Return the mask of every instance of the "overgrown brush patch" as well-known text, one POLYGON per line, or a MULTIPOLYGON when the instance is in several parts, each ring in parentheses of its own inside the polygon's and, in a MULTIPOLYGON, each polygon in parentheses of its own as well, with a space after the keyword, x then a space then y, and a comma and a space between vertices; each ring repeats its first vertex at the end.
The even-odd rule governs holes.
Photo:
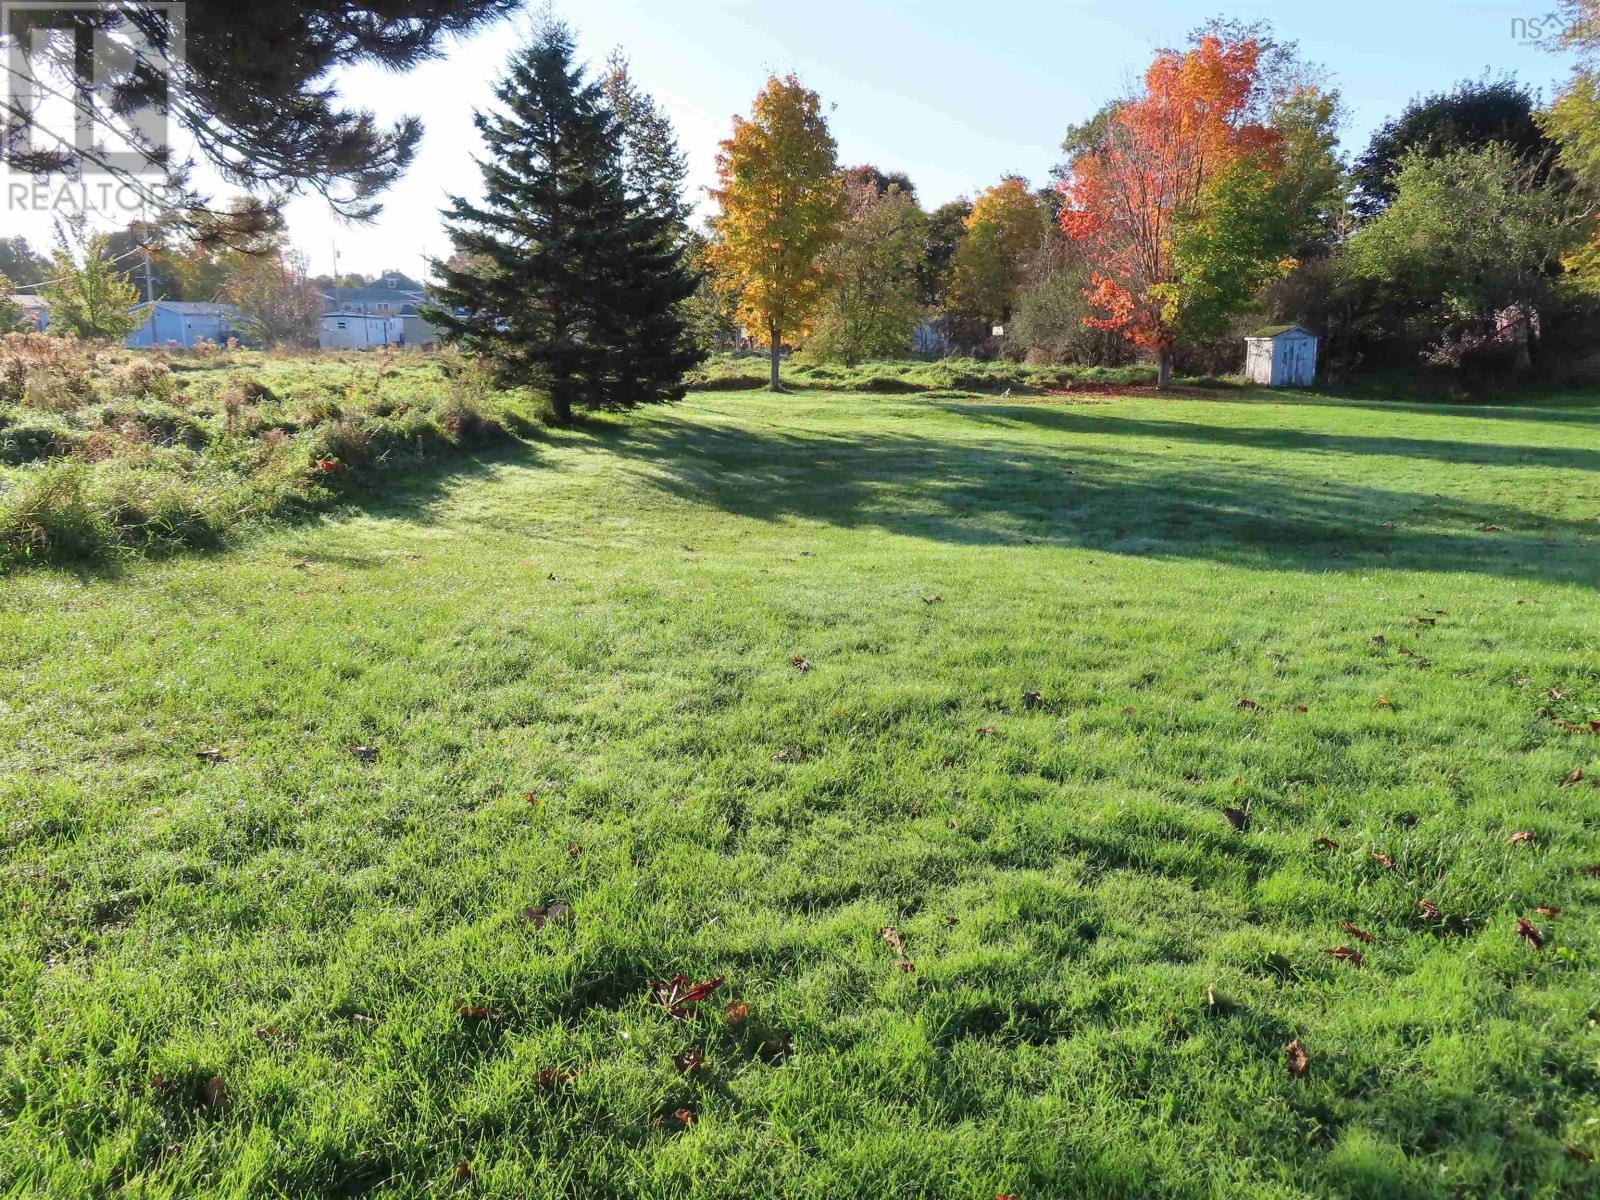
MULTIPOLYGON (((851 366, 809 363, 790 359, 785 361, 780 375, 784 384, 793 389, 885 394, 907 394, 937 392, 1038 394, 1070 390, 1087 385, 1149 385, 1155 381, 1154 367, 1139 365, 1116 367, 1088 367, 1069 365, 1044 365, 970 359, 916 360, 875 360, 851 366)), ((766 388, 770 380, 766 354, 738 353, 720 355, 708 361, 689 377, 694 390, 738 390, 766 388)))
POLYGON ((129 352, 30 335, 0 338, 0 566, 94 560, 116 553, 212 543, 243 522, 315 507, 368 488, 382 475, 451 452, 490 445, 526 428, 532 398, 495 392, 468 363, 453 355, 292 356, 216 350, 182 354, 129 352))

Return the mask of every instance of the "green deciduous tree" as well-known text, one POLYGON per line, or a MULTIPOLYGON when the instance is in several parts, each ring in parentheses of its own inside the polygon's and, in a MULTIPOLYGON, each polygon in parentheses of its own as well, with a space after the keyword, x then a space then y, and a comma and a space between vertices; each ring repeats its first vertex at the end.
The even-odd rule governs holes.
POLYGON ((925 247, 926 218, 912 199, 892 183, 881 193, 872 178, 858 178, 845 188, 845 217, 838 240, 824 255, 831 284, 821 303, 805 348, 807 358, 833 360, 853 365, 865 358, 905 354, 921 310, 918 301, 918 273, 925 247))
POLYGON ((1366 282, 1380 298, 1447 333, 1487 327, 1512 306, 1537 308, 1557 288, 1561 261, 1581 243, 1586 230, 1565 190, 1539 186, 1536 168, 1512 147, 1493 144, 1478 150, 1456 150, 1434 158, 1416 150, 1401 161, 1393 200, 1384 212, 1353 235, 1345 252, 1352 277, 1366 282))
POLYGON ((771 77, 756 99, 749 119, 735 117, 732 135, 722 143, 717 165, 719 184, 711 193, 720 206, 708 257, 721 287, 736 297, 741 319, 768 340, 771 389, 781 390, 779 368, 784 334, 802 334, 827 288, 829 277, 824 253, 837 236, 842 214, 842 186, 837 170, 835 145, 817 95, 793 76, 771 77))
POLYGON ((504 383, 537 386, 546 392, 554 420, 568 422, 577 407, 620 408, 681 397, 683 375, 700 357, 688 340, 679 307, 696 286, 659 195, 629 187, 621 123, 606 101, 603 89, 574 61, 575 43, 568 27, 549 19, 526 47, 516 53, 494 92, 501 108, 475 116, 488 151, 481 161, 484 201, 454 198, 446 215, 457 255, 434 263, 437 305, 426 312, 444 337, 489 360, 504 383))
POLYGON ((147 313, 133 310, 141 297, 108 251, 109 237, 104 232, 85 236, 82 220, 56 225, 57 246, 50 263, 51 281, 40 290, 50 304, 50 332, 87 339, 102 338, 119 342, 144 323, 147 313))

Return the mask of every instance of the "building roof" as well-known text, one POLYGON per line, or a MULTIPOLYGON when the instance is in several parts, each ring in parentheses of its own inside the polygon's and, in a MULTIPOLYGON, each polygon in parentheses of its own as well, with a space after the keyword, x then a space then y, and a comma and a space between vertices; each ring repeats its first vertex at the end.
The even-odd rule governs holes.
POLYGON ((320 319, 325 320, 333 318, 350 319, 359 319, 377 321, 388 321, 395 317, 361 311, 341 310, 320 313, 320 319))
POLYGON ((1304 336, 1315 337, 1316 335, 1303 326, 1296 323, 1264 326, 1247 335, 1247 339, 1268 339, 1275 338, 1293 331, 1297 331, 1304 336))
MULTIPOLYGON (((240 311, 235 305, 223 303, 174 301, 162 299, 153 301, 155 307, 183 314, 196 315, 237 315, 240 311)), ((145 308, 149 302, 142 302, 134 308, 145 308)))

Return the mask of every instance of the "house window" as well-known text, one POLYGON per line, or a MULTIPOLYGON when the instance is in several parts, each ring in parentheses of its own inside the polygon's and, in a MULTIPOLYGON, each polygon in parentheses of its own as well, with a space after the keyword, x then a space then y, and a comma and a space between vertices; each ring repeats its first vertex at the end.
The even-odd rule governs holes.
POLYGON ((337 323, 337 328, 341 329, 341 330, 347 327, 345 322, 341 321, 337 323))

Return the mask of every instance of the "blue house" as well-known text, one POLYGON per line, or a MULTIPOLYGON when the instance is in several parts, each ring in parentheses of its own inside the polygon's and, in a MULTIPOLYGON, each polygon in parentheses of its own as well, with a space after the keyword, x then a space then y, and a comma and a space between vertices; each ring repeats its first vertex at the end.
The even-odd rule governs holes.
POLYGON ((158 300, 150 304, 140 304, 134 311, 146 311, 148 315, 143 325, 126 338, 125 345, 130 348, 161 348, 170 345, 188 348, 207 342, 222 345, 231 337, 244 338, 239 310, 231 304, 158 300))

